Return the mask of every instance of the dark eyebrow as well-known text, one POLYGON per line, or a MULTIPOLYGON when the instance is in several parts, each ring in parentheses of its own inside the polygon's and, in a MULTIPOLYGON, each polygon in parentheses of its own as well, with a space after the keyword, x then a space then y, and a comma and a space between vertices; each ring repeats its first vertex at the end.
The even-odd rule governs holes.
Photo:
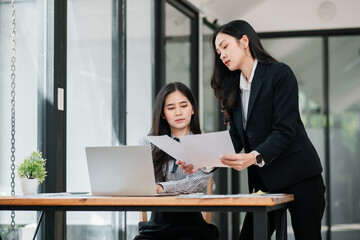
MULTIPOLYGON (((218 46, 221 47, 221 46, 225 40, 225 39, 221 41, 218 46)), ((216 48, 216 52, 218 49, 219 48, 216 48)))
MULTIPOLYGON (((186 101, 182 101, 178 103, 180 104, 184 104, 184 103, 188 104, 190 102, 188 101, 184 100, 186 101)), ((165 106, 165 107, 172 106, 170 105, 175 105, 175 103, 170 103, 165 106)))
POLYGON ((221 41, 219 45, 220 47, 222 44, 225 40, 225 39, 221 41))
POLYGON ((180 104, 184 104, 184 103, 188 104, 189 102, 185 100, 185 101, 180 102, 180 104))

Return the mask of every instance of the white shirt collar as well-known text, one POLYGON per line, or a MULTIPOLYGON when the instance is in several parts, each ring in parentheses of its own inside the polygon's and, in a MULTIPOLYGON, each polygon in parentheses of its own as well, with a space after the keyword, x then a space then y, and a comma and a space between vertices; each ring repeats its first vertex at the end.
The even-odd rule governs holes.
POLYGON ((241 72, 240 78, 240 82, 239 86, 241 90, 247 90, 249 91, 251 87, 251 85, 254 75, 255 70, 257 66, 258 61, 259 60, 255 59, 252 69, 252 70, 249 81, 247 83, 245 75, 241 72))
MULTIPOLYGON (((170 136, 173 140, 175 137, 172 132, 170 132, 170 136)), ((185 135, 184 136, 192 135, 194 134, 190 131, 185 135)))

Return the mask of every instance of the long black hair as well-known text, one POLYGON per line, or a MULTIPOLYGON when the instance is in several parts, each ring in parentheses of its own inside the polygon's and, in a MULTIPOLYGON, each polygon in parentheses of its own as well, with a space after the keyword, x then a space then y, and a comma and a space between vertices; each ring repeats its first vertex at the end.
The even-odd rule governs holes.
MULTIPOLYGON (((188 100, 192 106, 194 113, 191 117, 190 124, 190 131, 194 134, 199 134, 201 133, 198 108, 195 99, 192 94, 190 89, 184 84, 179 82, 172 82, 174 83, 169 83, 163 87, 161 89, 157 95, 155 102, 153 115, 152 126, 149 135, 157 136, 162 135, 166 135, 171 136, 170 126, 167 121, 164 117, 164 108, 166 97, 171 93, 175 92, 176 90, 182 93, 188 100)), ((165 181, 165 174, 167 171, 168 163, 172 158, 167 154, 158 148, 153 146, 152 154, 153 158, 154 168, 155 174, 157 181, 165 181)))
POLYGON ((240 39, 245 35, 248 37, 251 56, 263 64, 269 64, 276 61, 263 47, 257 34, 251 25, 245 21, 241 20, 234 20, 220 27, 214 32, 212 40, 212 46, 215 57, 214 60, 213 72, 211 78, 211 87, 213 88, 215 96, 220 100, 223 113, 224 111, 224 123, 228 124, 230 120, 230 113, 235 106, 237 99, 237 95, 239 88, 240 70, 230 71, 220 59, 216 50, 215 41, 216 37, 220 32, 231 36, 240 39))

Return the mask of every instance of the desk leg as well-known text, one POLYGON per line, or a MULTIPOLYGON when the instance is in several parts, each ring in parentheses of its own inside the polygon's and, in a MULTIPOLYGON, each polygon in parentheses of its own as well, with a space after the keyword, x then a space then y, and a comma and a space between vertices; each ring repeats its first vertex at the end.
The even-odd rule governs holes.
POLYGON ((254 240, 264 240, 268 239, 268 220, 267 213, 264 209, 264 211, 257 211, 253 213, 253 224, 254 240))
POLYGON ((275 214, 276 228, 276 239, 281 240, 287 240, 287 208, 284 208, 277 210, 275 214))
POLYGON ((33 238, 33 240, 35 240, 40 226, 42 219, 44 215, 44 212, 46 211, 42 211, 38 221, 37 225, 33 238))

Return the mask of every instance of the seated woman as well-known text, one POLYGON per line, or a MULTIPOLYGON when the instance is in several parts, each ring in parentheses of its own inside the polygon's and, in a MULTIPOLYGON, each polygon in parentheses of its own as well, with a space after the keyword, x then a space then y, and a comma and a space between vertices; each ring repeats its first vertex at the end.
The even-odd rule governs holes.
MULTIPOLYGON (((179 141, 178 137, 191 134, 200 134, 199 115, 195 100, 189 88, 185 85, 176 81, 175 83, 169 83, 160 90, 156 98, 151 131, 149 135, 157 136, 166 134, 175 140, 179 141)), ((152 212, 149 222, 139 222, 139 235, 134 238, 134 240, 145 239, 183 240, 194 239, 202 239, 207 240, 218 239, 218 229, 214 225, 206 223, 200 212, 152 212)), ((172 192, 179 193, 194 193, 206 190, 206 185, 213 173, 204 171, 201 169, 192 174, 187 175, 176 165, 175 160, 158 148, 152 145, 152 151, 155 175, 157 182, 157 193, 168 193, 172 192)))

